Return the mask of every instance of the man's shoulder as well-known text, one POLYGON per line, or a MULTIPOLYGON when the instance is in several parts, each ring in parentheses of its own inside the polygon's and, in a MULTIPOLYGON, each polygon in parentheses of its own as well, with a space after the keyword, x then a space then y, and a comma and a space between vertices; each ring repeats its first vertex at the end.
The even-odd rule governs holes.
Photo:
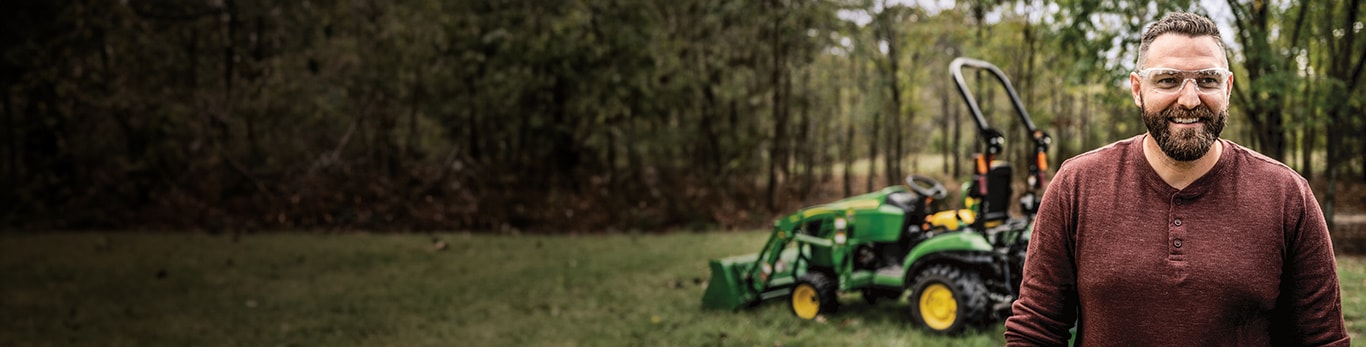
POLYGON ((1247 162, 1251 169, 1294 172, 1294 170, 1278 160, 1271 158, 1261 153, 1241 145, 1230 140, 1220 140, 1225 142, 1232 151, 1231 152, 1236 154, 1247 162))
POLYGON ((1059 166, 1060 174, 1064 171, 1085 171, 1095 169, 1112 169, 1134 150, 1141 150, 1143 134, 1130 138, 1114 142, 1067 159, 1059 166))
POLYGON ((1228 152, 1236 155, 1236 159, 1240 164, 1238 168, 1239 173, 1245 176, 1255 177, 1261 180, 1274 180, 1292 184, 1296 186, 1307 185, 1307 181, 1296 171, 1278 160, 1271 158, 1256 151, 1228 140, 1221 140, 1227 144, 1228 152))

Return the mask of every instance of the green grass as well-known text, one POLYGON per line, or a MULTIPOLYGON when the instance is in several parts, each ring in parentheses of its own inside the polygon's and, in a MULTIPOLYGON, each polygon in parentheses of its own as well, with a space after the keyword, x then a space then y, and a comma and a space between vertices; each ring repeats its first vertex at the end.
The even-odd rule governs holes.
MULTIPOLYGON (((770 302, 753 309, 735 312, 700 310, 700 298, 709 276, 706 259, 755 252, 766 236, 763 232, 584 235, 574 236, 439 234, 450 248, 434 251, 431 236, 410 234, 263 234, 232 237, 201 234, 101 233, 0 233, 0 346, 88 345, 109 346, 187 345, 284 346, 362 345, 367 346, 682 345, 792 346, 811 345, 994 346, 1003 344, 1000 326, 954 338, 931 335, 910 327, 904 302, 870 307, 853 295, 845 295, 842 311, 821 321, 801 321, 791 316, 783 302, 770 302)), ((1353 336, 1360 336, 1366 307, 1361 301, 1366 273, 1366 258, 1339 257, 1344 306, 1353 336)))

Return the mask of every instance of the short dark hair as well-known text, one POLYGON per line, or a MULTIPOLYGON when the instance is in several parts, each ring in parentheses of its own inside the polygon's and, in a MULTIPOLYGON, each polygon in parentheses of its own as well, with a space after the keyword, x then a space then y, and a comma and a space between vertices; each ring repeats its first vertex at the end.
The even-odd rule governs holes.
POLYGON ((1186 12, 1174 12, 1168 14, 1157 22, 1150 25, 1143 34, 1139 48, 1136 68, 1140 69, 1145 68, 1146 60, 1146 55, 1152 42, 1158 37, 1164 34, 1171 33, 1181 34, 1192 37, 1210 36, 1217 44, 1222 52, 1225 48, 1219 30, 1216 24, 1205 16, 1186 12))

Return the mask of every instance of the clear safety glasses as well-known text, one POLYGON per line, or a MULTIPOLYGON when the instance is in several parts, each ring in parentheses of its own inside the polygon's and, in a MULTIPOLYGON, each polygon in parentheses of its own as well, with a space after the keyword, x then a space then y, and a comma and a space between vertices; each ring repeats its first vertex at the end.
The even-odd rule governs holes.
POLYGON ((1209 94, 1224 91, 1232 71, 1222 68, 1212 68, 1195 71, 1181 70, 1166 68, 1147 68, 1135 72, 1145 84, 1152 87, 1156 92, 1167 94, 1175 94, 1182 90, 1188 80, 1193 81, 1197 92, 1204 94, 1209 94))

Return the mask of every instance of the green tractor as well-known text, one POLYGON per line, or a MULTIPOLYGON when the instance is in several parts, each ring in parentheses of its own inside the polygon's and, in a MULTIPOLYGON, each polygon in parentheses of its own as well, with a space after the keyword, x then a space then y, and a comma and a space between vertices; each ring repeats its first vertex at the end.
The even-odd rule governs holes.
POLYGON ((951 333, 1004 318, 1017 295, 1027 242, 1047 166, 1046 152, 1051 139, 1033 124, 1006 76, 994 64, 961 57, 952 62, 949 69, 978 127, 980 142, 972 181, 964 185, 964 209, 938 209, 947 194, 945 186, 928 177, 911 175, 905 184, 825 204, 808 207, 775 220, 770 237, 760 253, 710 260, 711 279, 702 299, 702 307, 732 310, 751 306, 768 299, 786 297, 795 316, 810 320, 838 309, 840 292, 858 292, 870 305, 885 300, 897 301, 908 291, 909 312, 913 323, 935 332, 951 333), (1010 164, 995 159, 1002 151, 1003 133, 989 127, 962 76, 965 66, 989 71, 1002 83, 1035 147, 1029 166, 1028 190, 1020 198, 1022 217, 1013 217, 1007 212, 1012 194, 1010 164))

